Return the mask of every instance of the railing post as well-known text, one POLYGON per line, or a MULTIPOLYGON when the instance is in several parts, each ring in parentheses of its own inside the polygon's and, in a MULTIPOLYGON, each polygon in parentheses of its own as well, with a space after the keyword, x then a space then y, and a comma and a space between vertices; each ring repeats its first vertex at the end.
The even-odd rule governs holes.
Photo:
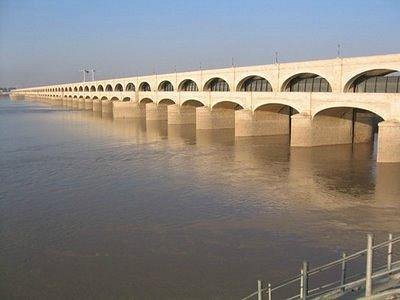
POLYGON ((268 283, 268 300, 271 300, 272 298, 272 292, 271 285, 272 284, 268 283))
POLYGON ((258 300, 262 300, 262 284, 261 280, 259 280, 257 281, 258 285, 258 300))
POLYGON ((392 249, 393 245, 392 240, 393 240, 393 236, 390 232, 389 237, 388 249, 387 258, 387 270, 390 271, 392 267, 392 249))
POLYGON ((373 262, 373 236, 372 234, 368 234, 367 239, 367 248, 366 267, 366 274, 365 293, 365 297, 370 297, 372 294, 372 282, 373 262))
POLYGON ((341 284, 342 288, 340 289, 344 292, 345 291, 345 287, 343 286, 346 282, 346 253, 344 252, 342 253, 342 257, 341 272, 341 284))
POLYGON ((303 262, 301 271, 300 288, 300 299, 304 300, 307 298, 308 290, 308 262, 304 261, 303 262))

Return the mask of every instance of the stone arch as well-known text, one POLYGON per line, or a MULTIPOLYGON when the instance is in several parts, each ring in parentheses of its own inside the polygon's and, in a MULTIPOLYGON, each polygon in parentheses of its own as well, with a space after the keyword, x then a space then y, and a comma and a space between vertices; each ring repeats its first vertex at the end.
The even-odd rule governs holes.
POLYGON ((327 79, 315 73, 298 73, 285 80, 281 87, 281 92, 332 92, 332 87, 330 83, 329 83, 327 79))
POLYGON ((190 100, 186 100, 180 105, 185 106, 189 106, 198 107, 205 106, 201 101, 193 99, 188 99, 190 100))
POLYGON ((96 96, 95 96, 91 99, 96 100, 100 99, 96 96))
POLYGON ((147 82, 144 82, 140 83, 139 87, 139 91, 151 91, 151 88, 149 83, 147 82))
POLYGON ((90 99, 90 96, 86 96, 85 99, 90 99))
POLYGON ((81 94, 79 97, 79 99, 83 99, 84 98, 81 94))
POLYGON ((93 84, 90 89, 90 92, 95 92, 96 90, 96 88, 93 84))
POLYGON ((119 98, 117 97, 112 97, 110 101, 114 102, 115 101, 119 101, 119 98))
POLYGON ((64 92, 64 88, 61 88, 61 92, 64 92))
POLYGON ((151 99, 149 98, 144 98, 140 100, 139 103, 142 104, 150 103, 155 102, 151 99))
POLYGON ((135 85, 132 83, 128 83, 126 86, 125 91, 135 91, 135 85))
POLYGON ((346 82, 343 92, 356 93, 400 93, 400 74, 399 70, 389 69, 372 69, 359 73, 346 82))
POLYGON ((113 91, 113 89, 111 85, 112 84, 107 84, 105 90, 105 91, 109 92, 113 91))
POLYGON ((124 102, 129 102, 131 100, 130 97, 125 97, 121 100, 124 102))
POLYGON ((340 144, 363 143, 374 141, 374 133, 378 131, 378 123, 384 120, 384 116, 376 113, 375 111, 348 105, 350 106, 340 106, 328 107, 319 110, 314 114, 312 119, 313 129, 312 133, 314 146, 340 144))
POLYGON ((162 104, 171 105, 176 103, 172 100, 170 99, 162 99, 162 100, 158 102, 158 104, 162 104))
POLYGON ((269 81, 265 78, 261 76, 256 75, 252 75, 244 78, 237 84, 236 91, 241 91, 262 92, 271 92, 273 91, 272 86, 269 81))
POLYGON ((83 87, 81 85, 79 88, 79 92, 82 92, 83 91, 83 87))
POLYGON ((324 112, 328 112, 330 110, 343 109, 341 110, 350 109, 356 109, 370 112, 376 115, 384 120, 386 120, 390 119, 390 117, 389 112, 387 113, 383 112, 385 111, 380 111, 375 108, 373 104, 369 104, 345 105, 342 104, 338 105, 327 104, 325 105, 321 105, 316 108, 313 112, 312 114, 312 118, 314 118, 324 112))
POLYGON ((244 108, 244 106, 236 102, 232 101, 219 101, 221 102, 214 103, 212 107, 214 109, 220 108, 227 109, 239 110, 244 108))
POLYGON ((265 103, 267 104, 262 104, 258 106, 254 109, 255 113, 257 111, 268 111, 283 114, 288 114, 290 115, 299 113, 299 110, 290 105, 279 103, 265 103))
POLYGON ((72 92, 72 88, 70 86, 69 88, 69 92, 72 92))
POLYGON ((105 96, 104 95, 101 99, 101 101, 107 101, 109 99, 105 96))
POLYGON ((226 80, 223 79, 219 77, 216 77, 209 79, 205 84, 203 88, 204 91, 211 91, 215 92, 216 91, 221 92, 225 92, 230 91, 230 89, 229 85, 226 80))
POLYGON ((77 98, 77 95, 74 95, 73 98, 77 98))
POLYGON ((171 82, 167 80, 162 81, 159 85, 158 90, 161 91, 174 91, 174 88, 171 82))
POLYGON ((103 92, 104 90, 103 86, 102 85, 98 85, 97 90, 99 92, 103 92))
POLYGON ((114 89, 114 91, 117 91, 122 92, 123 91, 123 87, 122 84, 118 83, 118 85, 117 83, 114 89))
POLYGON ((186 79, 182 81, 181 82, 178 87, 178 91, 199 91, 197 83, 193 80, 191 79, 186 79))
POLYGON ((85 92, 88 92, 89 91, 89 87, 87 86, 85 86, 84 89, 85 92))
POLYGON ((77 93, 78 89, 75 85, 74 90, 75 93, 76 91, 77 93))

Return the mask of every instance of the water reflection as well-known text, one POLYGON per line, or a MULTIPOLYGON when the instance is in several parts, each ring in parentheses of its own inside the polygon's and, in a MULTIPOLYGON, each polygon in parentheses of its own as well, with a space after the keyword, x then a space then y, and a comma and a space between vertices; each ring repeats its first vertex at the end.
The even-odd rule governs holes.
POLYGON ((374 163, 374 149, 368 144, 307 148, 290 148, 288 136, 235 138, 233 130, 199 131, 193 126, 168 125, 157 121, 147 122, 143 119, 118 120, 88 111, 69 110, 33 103, 0 101, 1 150, 0 171, 0 243, 1 278, 0 298, 59 298, 232 299, 247 294, 259 277, 275 283, 297 272, 304 257, 314 265, 339 256, 342 250, 349 251, 364 247, 364 234, 371 231, 380 234, 399 231, 400 164, 383 165, 374 163))

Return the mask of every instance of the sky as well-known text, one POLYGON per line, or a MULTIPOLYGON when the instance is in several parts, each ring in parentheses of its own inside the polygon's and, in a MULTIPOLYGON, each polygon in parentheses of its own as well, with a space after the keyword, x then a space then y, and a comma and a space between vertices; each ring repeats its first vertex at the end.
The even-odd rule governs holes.
POLYGON ((226 67, 231 66, 233 60, 235 65, 242 66, 272 63, 276 51, 280 62, 332 58, 337 56, 337 45, 341 44, 341 55, 345 57, 395 53, 400 53, 400 40, 398 31, 400 27, 400 0, 239 0, 147 0, 141 1, 129 0, 107 1, 75 0, 0 0, 0 86, 26 87, 67 82, 82 81, 81 68, 95 68, 98 79, 141 75, 191 70, 226 67))

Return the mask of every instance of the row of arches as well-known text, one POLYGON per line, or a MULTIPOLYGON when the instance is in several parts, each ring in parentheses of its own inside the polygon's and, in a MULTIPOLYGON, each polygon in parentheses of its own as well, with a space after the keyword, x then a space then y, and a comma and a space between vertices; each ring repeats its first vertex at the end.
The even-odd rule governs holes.
MULTIPOLYGON (((344 92, 363 93, 400 93, 400 72, 394 70, 378 69, 361 73, 349 80, 344 89, 344 92)), ((281 91, 286 92, 332 92, 332 87, 326 78, 314 73, 300 73, 289 78, 282 84, 281 91)), ((129 91, 132 92, 136 91, 136 85, 131 82, 123 86, 120 82, 113 86, 111 84, 99 85, 53 88, 35 91, 44 92, 110 92, 114 91, 119 92, 129 91)), ((254 92, 273 92, 272 84, 266 78, 256 75, 250 75, 240 81, 236 87, 235 91, 254 92)), ((231 88, 226 80, 218 77, 214 77, 206 82, 202 88, 203 91, 222 92, 226 92, 231 91, 231 88)), ((185 79, 178 84, 177 91, 200 91, 198 84, 193 79, 185 79)), ((157 90, 166 92, 175 91, 174 85, 169 80, 165 80, 158 85, 157 90)), ((138 91, 146 92, 153 90, 148 82, 144 81, 139 84, 138 91)))

